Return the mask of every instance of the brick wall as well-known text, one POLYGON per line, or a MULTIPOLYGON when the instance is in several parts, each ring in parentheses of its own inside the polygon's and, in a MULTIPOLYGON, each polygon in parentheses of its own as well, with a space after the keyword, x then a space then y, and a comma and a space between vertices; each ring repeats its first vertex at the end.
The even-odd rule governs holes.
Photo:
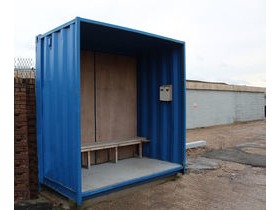
POLYGON ((37 159, 36 136, 36 109, 35 86, 35 79, 14 78, 14 201, 35 198, 36 198, 38 193, 38 175, 37 159))

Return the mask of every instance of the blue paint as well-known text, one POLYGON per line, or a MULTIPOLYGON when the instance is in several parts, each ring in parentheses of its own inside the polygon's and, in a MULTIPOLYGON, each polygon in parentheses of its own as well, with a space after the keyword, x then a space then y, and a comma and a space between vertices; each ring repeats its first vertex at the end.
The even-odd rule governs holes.
POLYGON ((37 116, 39 116, 37 127, 39 134, 37 137, 38 145, 39 167, 39 182, 53 188, 55 187, 46 180, 51 180, 60 186, 60 192, 63 193, 64 189, 71 189, 72 193, 69 195, 71 199, 79 201, 81 178, 79 177, 80 169, 80 117, 79 108, 80 87, 77 65, 79 58, 76 52, 77 46, 74 45, 77 41, 75 31, 77 31, 73 22, 73 24, 47 36, 40 36, 37 45, 37 58, 42 58, 37 61, 36 95, 40 94, 41 97, 37 98, 37 116), (51 48, 49 45, 49 41, 50 36, 52 41, 51 48))
MULTIPOLYGON (((42 107, 43 103, 42 96, 42 82, 43 76, 41 72, 37 70, 36 73, 36 101, 37 99, 36 108, 36 113, 37 111, 36 118, 36 133, 37 137, 38 163, 38 179, 39 183, 43 183, 43 167, 42 158, 43 154, 42 139, 42 107)), ((42 63, 43 65, 42 57, 43 59, 42 46, 43 44, 40 38, 40 36, 39 35, 36 39, 36 69, 42 69, 42 63)), ((41 186, 39 184, 39 190, 41 190, 41 186)))
MULTIPOLYGON (((81 162, 81 130, 80 115, 81 111, 80 96, 80 50, 89 50, 133 56, 137 59, 137 135, 146 137, 152 141, 143 145, 143 155, 148 157, 180 164, 182 167, 173 169, 172 173, 184 170, 186 165, 185 143, 186 139, 185 127, 185 43, 180 41, 144 32, 81 18, 77 18, 42 35, 37 35, 36 54, 36 91, 38 163, 39 173, 39 183, 46 185, 74 200, 79 204, 85 199, 101 192, 93 191, 82 193, 81 162), (160 85, 172 85, 173 98, 172 102, 164 102, 159 100, 159 89, 160 85)), ((156 174, 127 182, 120 183, 102 191, 104 193, 128 185, 160 177, 163 174, 156 174)))
POLYGON ((182 115, 184 107, 183 95, 184 87, 184 66, 182 61, 184 60, 184 45, 173 49, 166 49, 166 53, 152 53, 143 55, 143 59, 138 59, 144 63, 141 65, 138 74, 138 94, 140 94, 140 100, 138 100, 138 121, 138 136, 147 136, 151 141, 144 149, 144 154, 149 157, 176 163, 183 164, 185 155, 182 154, 183 144, 183 138, 185 140, 185 130, 182 126, 184 123, 184 116, 182 115), (159 101, 159 85, 171 84, 173 91, 173 100, 170 102, 165 102, 159 101))
MULTIPOLYGON (((187 135, 186 131, 185 127, 186 129, 186 108, 182 108, 182 107, 186 107, 186 99, 187 101, 186 94, 186 84, 185 80, 181 83, 183 83, 183 89, 180 90, 181 94, 181 101, 182 99, 181 108, 182 111, 181 116, 181 121, 182 121, 181 125, 181 129, 182 129, 185 131, 182 135, 181 141, 181 145, 183 145, 181 149, 182 154, 183 158, 183 162, 182 164, 184 168, 183 173, 185 173, 187 168, 187 163, 186 144, 186 139, 187 139, 186 135, 187 135)), ((184 58, 181 58, 181 64, 185 70, 182 73, 181 78, 186 78, 186 63, 184 58)), ((185 55, 186 54, 186 50, 185 43, 181 53, 185 55)))
MULTIPOLYGON (((45 177, 44 180, 44 184, 58 192, 63 195, 73 200, 75 200, 75 198, 77 194, 73 189, 69 188, 58 182, 57 181, 47 177, 45 177)), ((77 200, 76 200, 77 202, 79 201, 77 200)))
POLYGON ((76 69, 75 73, 77 73, 74 75, 76 80, 78 84, 76 84, 76 94, 78 97, 76 101, 76 110, 78 117, 79 115, 79 120, 75 122, 75 126, 78 130, 77 136, 76 138, 80 140, 76 141, 75 148, 79 148, 76 151, 76 156, 75 154, 76 160, 75 165, 76 167, 74 172, 76 172, 78 181, 76 190, 77 190, 76 200, 79 205, 82 203, 82 189, 81 160, 81 154, 80 150, 81 146, 81 139, 80 141, 81 134, 81 129, 80 116, 81 112, 80 95, 80 45, 80 19, 76 17, 76 43, 75 48, 76 46, 75 53, 76 69))
MULTIPOLYGON (((165 102, 160 102, 160 122, 162 122, 162 132, 160 132, 160 136, 158 137, 166 144, 162 144, 162 146, 160 148, 160 155, 162 156, 162 160, 166 161, 167 159, 168 161, 168 157, 170 145, 168 139, 170 139, 170 131, 169 127, 170 117, 170 104, 165 102)), ((162 85, 166 85, 171 84, 170 81, 170 69, 167 59, 167 52, 163 52, 162 57, 160 62, 161 66, 159 67, 162 69, 163 75, 162 73, 161 83, 162 85)))

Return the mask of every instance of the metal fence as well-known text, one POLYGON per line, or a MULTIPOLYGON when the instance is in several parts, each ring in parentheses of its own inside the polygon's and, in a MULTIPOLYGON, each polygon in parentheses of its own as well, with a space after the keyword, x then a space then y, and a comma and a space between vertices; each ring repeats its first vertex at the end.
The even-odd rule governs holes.
POLYGON ((35 78, 35 60, 31 58, 14 58, 14 77, 19 78, 35 78))

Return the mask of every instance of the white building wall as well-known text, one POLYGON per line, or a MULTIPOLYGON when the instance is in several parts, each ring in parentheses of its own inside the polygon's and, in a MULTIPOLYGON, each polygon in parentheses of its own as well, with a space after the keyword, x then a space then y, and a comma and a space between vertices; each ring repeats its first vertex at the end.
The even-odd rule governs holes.
POLYGON ((186 121, 187 129, 217 125, 225 124, 229 124, 238 121, 248 121, 253 120, 264 119, 264 110, 265 102, 264 93, 256 92, 239 92, 235 91, 213 90, 197 90, 187 89, 187 99, 186 104, 187 108, 186 121))
POLYGON ((241 92, 240 92, 235 92, 235 106, 236 114, 235 112, 236 117, 235 121, 246 121, 262 119, 264 118, 264 112, 265 100, 264 93, 241 92))

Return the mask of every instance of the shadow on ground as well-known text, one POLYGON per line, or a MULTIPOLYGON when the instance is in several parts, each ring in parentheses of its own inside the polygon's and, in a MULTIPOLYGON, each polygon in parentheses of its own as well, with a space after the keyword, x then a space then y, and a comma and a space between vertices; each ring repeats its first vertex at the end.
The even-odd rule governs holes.
POLYGON ((48 201, 29 200, 25 200, 27 201, 21 201, 15 204, 14 207, 15 210, 39 210, 37 209, 43 210, 47 210, 60 209, 57 207, 53 207, 53 204, 48 201))
POLYGON ((225 161, 229 161, 243 164, 250 165, 256 167, 266 167, 266 156, 259 153, 266 153, 262 151, 264 150, 265 152, 265 148, 261 146, 255 145, 251 145, 247 144, 249 145, 243 145, 235 147, 218 150, 216 150, 206 151, 202 156, 206 158, 223 160, 225 161))

